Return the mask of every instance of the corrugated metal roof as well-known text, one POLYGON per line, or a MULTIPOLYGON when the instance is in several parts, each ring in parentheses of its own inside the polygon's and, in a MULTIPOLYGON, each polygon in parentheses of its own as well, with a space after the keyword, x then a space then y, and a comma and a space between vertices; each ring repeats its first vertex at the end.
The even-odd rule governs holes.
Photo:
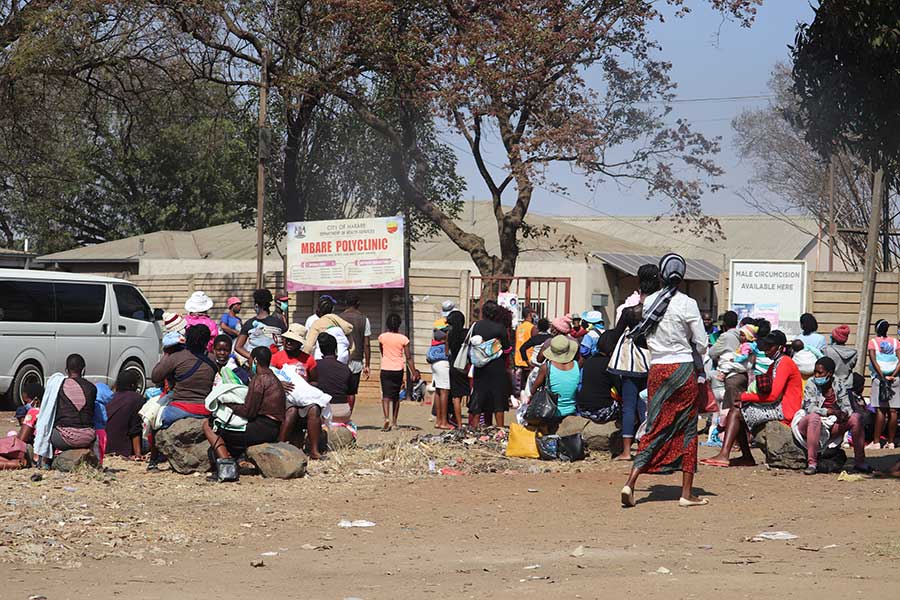
MULTIPOLYGON (((645 264, 658 264, 662 256, 642 255, 630 255, 610 253, 594 253, 595 257, 600 259, 608 265, 629 275, 636 276, 640 267, 645 264)), ((686 259, 687 267, 685 280, 719 282, 720 269, 714 265, 702 259, 686 259)))

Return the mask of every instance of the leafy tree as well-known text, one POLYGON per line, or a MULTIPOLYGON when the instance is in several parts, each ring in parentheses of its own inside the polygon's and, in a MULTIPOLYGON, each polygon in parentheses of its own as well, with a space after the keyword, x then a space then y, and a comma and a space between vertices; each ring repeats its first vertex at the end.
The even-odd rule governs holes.
MULTIPOLYGON (((400 117, 396 123, 383 119, 372 107, 372 87, 353 79, 326 86, 388 141, 393 171, 408 203, 412 203, 470 256, 483 276, 513 276, 534 188, 545 183, 548 166, 560 162, 594 176, 596 180, 641 181, 650 196, 668 197, 676 215, 703 231, 718 225, 700 214, 700 196, 720 170, 709 158, 718 150, 717 142, 692 131, 686 122, 678 120, 673 128, 665 125, 674 86, 668 75, 670 64, 656 57, 659 47, 648 31, 649 24, 661 18, 654 2, 568 1, 517 0, 501 3, 444 1, 411 3, 367 0, 344 0, 341 4, 353 53, 371 72, 391 82, 400 117), (465 137, 475 163, 491 195, 500 241, 499 254, 490 254, 483 239, 466 231, 429 199, 417 180, 430 166, 414 124, 424 114, 434 114, 465 137), (484 156, 485 135, 498 133, 506 159, 501 173, 490 171, 484 156), (584 78, 591 68, 603 75, 603 89, 591 89, 584 78), (685 169, 694 172, 695 178, 681 178, 685 169)), ((757 1, 713 2, 714 6, 749 22, 757 1)))
MULTIPOLYGON (((789 65, 778 64, 768 85, 775 99, 765 108, 745 111, 734 120, 735 140, 739 156, 753 166, 754 173, 747 188, 739 193, 750 206, 779 218, 796 211, 814 216, 821 226, 829 224, 829 158, 821 156, 805 139, 806 130, 798 114, 799 109, 789 65)), ((837 147, 833 148, 834 214, 837 230, 835 254, 849 269, 859 269, 863 265, 866 248, 865 236, 846 230, 863 231, 868 228, 872 171, 867 163, 844 149, 837 147)), ((895 215, 900 208, 895 187, 891 190, 891 215, 895 215)), ((896 241, 892 240, 891 249, 895 256, 900 256, 896 241)), ((814 229, 803 233, 817 235, 814 229)))

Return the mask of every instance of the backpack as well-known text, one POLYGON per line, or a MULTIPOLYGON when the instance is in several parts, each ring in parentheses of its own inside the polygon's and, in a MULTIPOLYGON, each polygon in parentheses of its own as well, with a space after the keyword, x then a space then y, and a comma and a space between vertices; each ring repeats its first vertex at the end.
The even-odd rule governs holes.
POLYGON ((470 360, 473 366, 477 368, 483 367, 500 357, 502 353, 502 345, 499 339, 494 338, 477 345, 472 344, 470 347, 470 360))

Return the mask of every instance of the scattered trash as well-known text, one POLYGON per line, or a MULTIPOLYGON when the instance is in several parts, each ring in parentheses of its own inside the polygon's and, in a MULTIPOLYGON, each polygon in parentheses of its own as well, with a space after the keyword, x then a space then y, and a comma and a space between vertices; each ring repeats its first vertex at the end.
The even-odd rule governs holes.
POLYGON ((428 461, 428 469, 430 473, 435 473, 436 471, 436 461, 432 459, 428 461))
POLYGON ((250 562, 250 566, 254 568, 258 568, 265 567, 265 564, 263 560, 254 560, 250 562))
POLYGON ((535 570, 540 568, 542 566, 539 564, 535 564, 531 565, 524 567, 524 570, 535 570))
POLYGON ((319 546, 310 544, 306 543, 308 544, 303 544, 300 549, 307 550, 315 550, 319 548, 319 546))
POLYGON ((269 552, 264 552, 260 554, 260 556, 265 557, 271 557, 278 556, 279 553, 275 551, 267 551, 269 552))
POLYGON ((30 480, 33 482, 39 482, 43 480, 43 475, 40 473, 35 473, 31 475, 30 480))
POLYGON ((450 468, 440 468, 440 474, 446 476, 462 476, 466 474, 459 470, 450 468))
POLYGON ((831 544, 822 547, 822 550, 837 548, 839 546, 836 544, 831 544))
POLYGON ((724 560, 722 562, 722 564, 739 565, 745 565, 754 564, 759 561, 748 558, 744 558, 746 559, 724 560))
POLYGON ((47 600, 47 597, 43 595, 31 595, 33 596, 29 596, 28 600, 47 600))
POLYGON ((585 554, 585 549, 583 545, 579 545, 575 550, 574 549, 570 555, 571 557, 578 558, 583 557, 585 554))
POLYGON ((63 487, 63 490, 67 492, 76 492, 77 490, 77 488, 70 486, 67 486, 63 487))
POLYGON ((346 520, 342 520, 338 523, 338 527, 343 528, 366 528, 375 527, 376 523, 370 521, 364 520, 356 520, 352 521, 346 520))
POLYGON ((656 572, 657 574, 666 575, 671 574, 670 570, 664 567, 659 567, 656 572))
POLYGON ((838 476, 837 481, 848 482, 856 482, 861 481, 865 479, 862 475, 858 474, 850 474, 843 470, 838 476))
POLYGON ((697 547, 700 549, 703 550, 712 550, 714 546, 710 545, 702 545, 697 547))
POLYGON ((762 541, 766 540, 773 541, 784 541, 797 539, 800 537, 787 531, 765 531, 767 532, 762 532, 749 541, 762 541))
POLYGON ((354 473, 359 476, 379 476, 384 474, 382 472, 370 469, 357 469, 354 473))
POLYGON ((536 488, 530 488, 526 491, 529 493, 538 493, 540 490, 536 488))
POLYGON ((252 524, 250 523, 241 523, 240 526, 246 528, 252 528, 252 524))

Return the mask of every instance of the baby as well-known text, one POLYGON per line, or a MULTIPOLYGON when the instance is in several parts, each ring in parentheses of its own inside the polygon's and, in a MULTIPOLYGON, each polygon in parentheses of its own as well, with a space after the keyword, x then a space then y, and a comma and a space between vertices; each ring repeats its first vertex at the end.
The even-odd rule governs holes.
POLYGON ((806 348, 802 340, 796 339, 791 342, 792 357, 804 381, 813 375, 815 368, 816 361, 822 356, 818 350, 812 347, 806 348))
POLYGON ((717 379, 724 382, 730 375, 745 373, 752 367, 752 362, 751 358, 756 350, 755 343, 758 329, 755 325, 747 324, 740 328, 739 332, 740 344, 736 352, 726 352, 722 354, 719 360, 717 368, 717 379))

